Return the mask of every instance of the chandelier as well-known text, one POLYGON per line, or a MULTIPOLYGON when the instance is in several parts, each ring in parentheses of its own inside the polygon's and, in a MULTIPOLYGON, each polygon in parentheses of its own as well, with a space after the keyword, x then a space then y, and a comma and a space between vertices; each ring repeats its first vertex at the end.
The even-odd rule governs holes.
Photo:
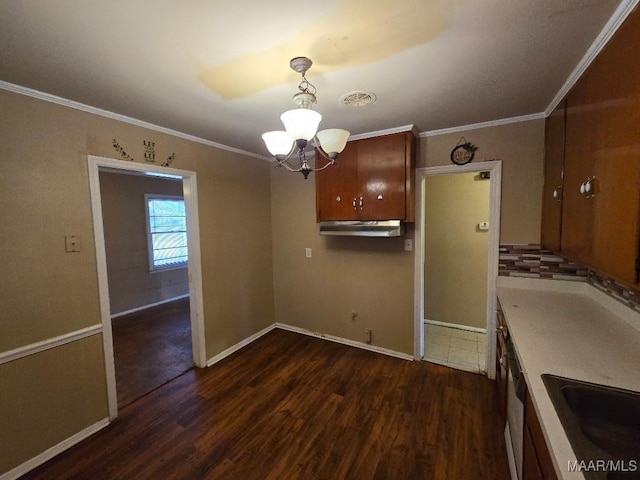
POLYGON ((312 65, 312 61, 305 57, 295 57, 290 62, 291 69, 301 74, 302 79, 298 86, 299 92, 293 96, 293 101, 298 108, 286 111, 280 117, 286 131, 272 131, 264 133, 262 137, 269 151, 278 161, 278 167, 284 167, 290 171, 301 172, 306 180, 310 172, 322 170, 334 164, 338 156, 345 148, 350 132, 342 129, 328 129, 317 131, 320 122, 322 118, 321 114, 311 109, 312 104, 316 103, 316 87, 307 80, 305 74, 312 65), (312 168, 307 161, 305 150, 309 142, 329 161, 323 166, 319 168, 312 168))

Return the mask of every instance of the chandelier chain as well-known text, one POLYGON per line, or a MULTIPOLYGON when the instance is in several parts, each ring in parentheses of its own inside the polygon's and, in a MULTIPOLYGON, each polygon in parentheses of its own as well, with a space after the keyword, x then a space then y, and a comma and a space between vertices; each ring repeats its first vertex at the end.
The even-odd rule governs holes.
POLYGON ((315 95, 317 91, 316 87, 310 82, 307 79, 304 73, 302 73, 302 79, 299 85, 298 84, 298 89, 303 93, 315 95))

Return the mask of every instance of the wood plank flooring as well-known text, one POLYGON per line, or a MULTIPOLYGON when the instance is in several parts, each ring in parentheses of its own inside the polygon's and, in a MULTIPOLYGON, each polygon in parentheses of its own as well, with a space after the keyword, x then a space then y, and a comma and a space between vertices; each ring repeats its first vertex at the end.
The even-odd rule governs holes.
POLYGON ((505 480, 509 478, 503 433, 494 409, 494 384, 484 377, 425 362, 406 361, 331 342, 276 329, 210 368, 191 370, 121 410, 119 418, 102 431, 26 475, 24 479, 219 479, 231 480, 298 479, 400 480, 404 479, 505 480))
POLYGON ((193 360, 190 317, 189 299, 185 298, 113 319, 112 325, 118 405, 121 408, 176 377, 193 367, 193 360))

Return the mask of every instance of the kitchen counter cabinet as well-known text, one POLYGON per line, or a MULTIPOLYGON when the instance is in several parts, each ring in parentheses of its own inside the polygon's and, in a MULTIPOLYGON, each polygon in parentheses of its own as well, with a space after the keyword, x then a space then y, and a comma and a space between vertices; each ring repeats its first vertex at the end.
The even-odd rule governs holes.
POLYGON ((541 432, 547 446, 558 479, 567 480, 584 479, 584 474, 568 470, 569 461, 575 462, 576 458, 540 375, 547 373, 564 377, 636 391, 640 391, 640 376, 638 372, 640 361, 640 313, 636 312, 584 282, 499 277, 497 287, 498 296, 529 391, 532 408, 540 422, 541 432))
MULTIPOLYGON (((338 158, 337 164, 316 173, 316 221, 383 220, 402 220, 406 222, 414 222, 414 206, 413 183, 415 163, 415 139, 411 131, 359 140, 349 142, 338 158)), ((321 165, 326 161, 316 153, 316 162, 321 165)))

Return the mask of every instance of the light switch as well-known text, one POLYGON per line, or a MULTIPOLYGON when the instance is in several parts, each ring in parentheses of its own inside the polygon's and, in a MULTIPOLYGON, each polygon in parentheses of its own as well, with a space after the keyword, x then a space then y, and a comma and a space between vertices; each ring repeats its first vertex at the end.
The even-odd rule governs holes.
POLYGON ((80 252, 80 238, 76 236, 65 236, 65 251, 68 253, 80 252))
POLYGON ((305 254, 306 258, 312 258, 312 249, 310 248, 305 248, 305 254))
POLYGON ((479 231, 487 231, 489 230, 489 226, 488 222, 481 222, 477 224, 477 227, 479 231))

